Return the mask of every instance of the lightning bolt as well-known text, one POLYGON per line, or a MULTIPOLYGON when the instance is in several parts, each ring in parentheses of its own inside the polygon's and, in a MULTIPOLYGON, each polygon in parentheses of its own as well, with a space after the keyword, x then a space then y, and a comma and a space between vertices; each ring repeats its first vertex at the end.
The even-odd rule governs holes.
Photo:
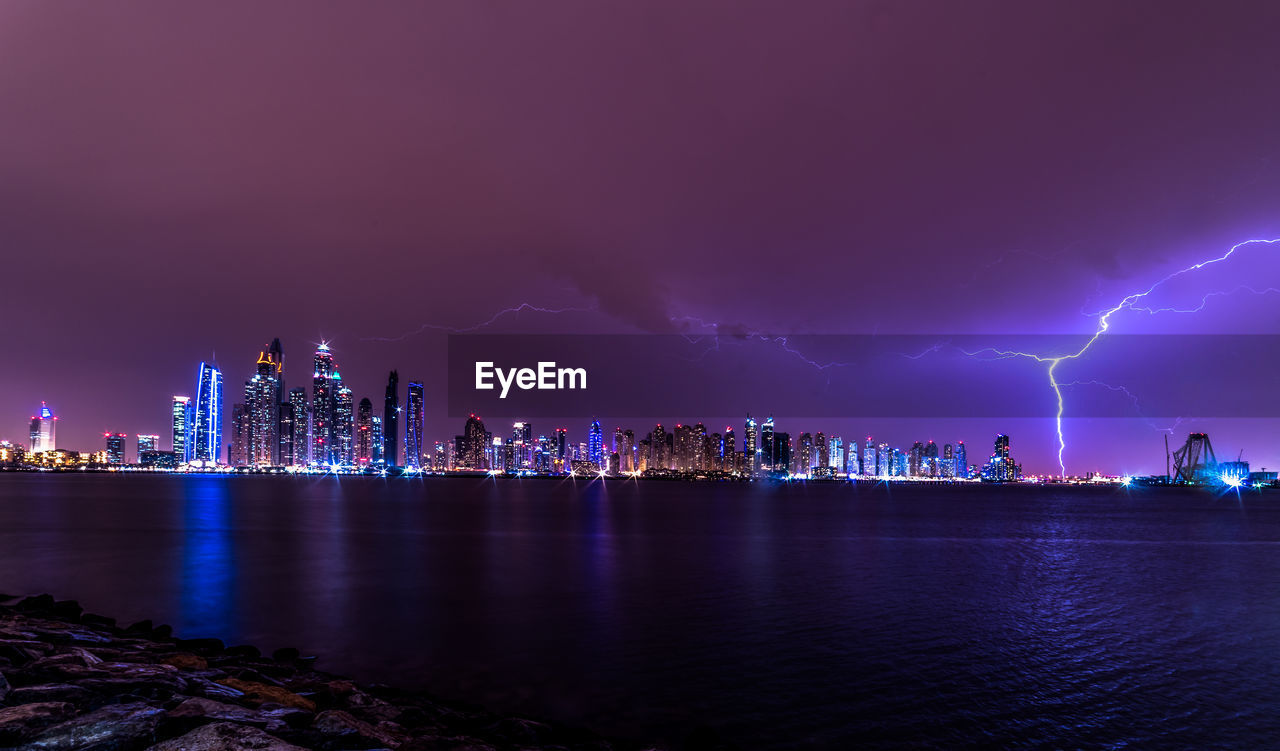
MULTIPOLYGON (((1257 244, 1271 245, 1280 242, 1280 238, 1267 240, 1261 239, 1247 240, 1234 245, 1221 255, 1196 263, 1173 272, 1156 281, 1144 290, 1129 294, 1111 307, 1096 313, 1098 320, 1095 332, 1079 349, 1064 355, 1048 356, 1033 353, 999 350, 991 348, 964 353, 971 356, 987 351, 1003 357, 1019 357, 1032 359, 1039 363, 1048 363, 1047 373, 1050 386, 1054 392, 1057 403, 1055 426, 1058 442, 1057 454, 1061 475, 1066 476, 1064 459, 1065 439, 1062 427, 1062 419, 1065 408, 1061 385, 1056 376, 1057 368, 1064 362, 1081 358, 1086 354, 1096 341, 1110 330, 1112 316, 1125 309, 1142 310, 1152 314, 1162 311, 1134 306, 1137 302, 1151 294, 1158 288, 1176 278, 1228 260, 1242 247, 1257 244)), ((1206 296, 1197 310, 1202 309, 1211 293, 1206 296)))

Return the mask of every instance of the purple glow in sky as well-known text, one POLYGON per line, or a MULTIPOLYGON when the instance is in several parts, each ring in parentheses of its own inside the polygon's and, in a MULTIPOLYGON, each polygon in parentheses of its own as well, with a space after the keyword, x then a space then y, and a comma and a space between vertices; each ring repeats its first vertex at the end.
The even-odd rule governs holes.
MULTIPOLYGON (((455 329, 553 333, 657 332, 732 332, 885 334, 1095 333, 1101 312, 1183 267, 1218 256, 1243 240, 1280 238, 1279 101, 1280 7, 1266 1, 1175 7, 1167 3, 864 2, 546 3, 120 3, 72 5, 13 0, 0 5, 0 309, 5 321, 0 360, 0 439, 25 440, 26 420, 43 399, 60 412, 59 444, 96 449, 103 431, 166 434, 169 395, 192 392, 197 362, 216 356, 227 377, 229 402, 265 342, 281 337, 291 387, 308 381, 312 345, 325 338, 356 397, 380 397, 387 369, 428 383, 427 436, 449 438, 460 428, 444 417, 444 333, 455 329)), ((1177 278, 1109 318, 1115 333, 1275 333, 1280 330, 1280 250, 1249 245, 1226 261, 1177 278)), ((1028 471, 1056 471, 1058 446, 1053 421, 841 421, 784 425, 779 429, 874 434, 891 442, 966 439, 980 458, 992 433, 1007 430, 1028 471)), ((1068 471, 1163 472, 1162 436, 1147 420, 1073 420, 1065 393, 1068 471)), ((1280 467, 1275 420, 1156 420, 1179 441, 1191 427, 1209 430, 1221 454, 1243 450, 1256 466, 1280 467)), ((1239 378, 1254 385, 1274 378, 1275 355, 1241 364, 1239 378)), ((1043 399, 1049 384, 1041 374, 1011 399, 1043 399)), ((645 415, 650 418, 741 422, 742 415, 645 415)), ((1083 366, 1071 370, 1072 389, 1102 389, 1083 366)), ((770 412, 767 395, 742 394, 756 416, 770 412)), ((601 405, 602 415, 627 416, 625 405, 601 405)), ((780 342, 775 357, 797 358, 780 342)))

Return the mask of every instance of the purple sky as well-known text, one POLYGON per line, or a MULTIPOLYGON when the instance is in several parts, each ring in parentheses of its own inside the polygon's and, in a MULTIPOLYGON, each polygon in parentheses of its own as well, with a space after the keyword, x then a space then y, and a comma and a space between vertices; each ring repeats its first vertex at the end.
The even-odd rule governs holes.
MULTIPOLYGON (((1062 2, 552 3, 41 3, 0 3, 0 311, 5 321, 0 368, 0 436, 25 441, 26 420, 42 398, 60 412, 59 445, 98 449, 103 430, 167 433, 168 396, 192 391, 197 361, 217 354, 232 397, 264 342, 281 337, 292 386, 307 380, 312 343, 326 337, 357 396, 381 396, 386 369, 428 380, 428 435, 443 439, 459 429, 444 417, 442 328, 469 328, 521 303, 591 312, 503 315, 486 332, 668 331, 692 326, 685 317, 781 333, 1093 332, 1094 312, 1176 270, 1250 238, 1280 238, 1279 7, 1274 3, 1062 2)), ((1123 313, 1112 320, 1115 331, 1279 331, 1277 296, 1234 288, 1280 286, 1269 246, 1166 291, 1172 306, 1221 290, 1198 315, 1123 313)), ((1069 470, 1163 471, 1160 435, 1142 421, 1070 424, 1069 470), (1118 458, 1100 451, 1101 439, 1121 441, 1118 458)), ((782 426, 878 434, 891 441, 963 438, 984 449, 995 424, 858 424, 782 426)), ((1276 421, 1212 422, 1215 444, 1263 465, 1280 466, 1276 421)), ((1029 470, 1055 466, 1052 426, 1041 421, 1007 427, 1029 470)), ((1274 379, 1275 357, 1241 368, 1241 379, 1274 379)), ((756 415, 770 411, 766 395, 743 394, 756 415)))

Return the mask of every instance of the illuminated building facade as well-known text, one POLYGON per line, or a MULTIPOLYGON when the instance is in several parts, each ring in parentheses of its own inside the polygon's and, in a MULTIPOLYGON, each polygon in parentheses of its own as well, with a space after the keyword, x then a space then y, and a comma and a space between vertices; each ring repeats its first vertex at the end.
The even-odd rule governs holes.
POLYGON ((202 361, 199 366, 194 413, 192 421, 192 446, 190 454, 193 461, 208 464, 219 463, 222 444, 223 380, 221 372, 215 367, 202 361))
POLYGON ((311 462, 315 464, 328 464, 334 461, 333 457, 335 396, 333 383, 334 365, 333 358, 327 343, 322 342, 317 349, 314 356, 311 413, 311 462))
POLYGON ((410 381, 407 386, 407 405, 405 440, 405 467, 421 470, 423 451, 424 392, 422 382, 410 381))
POLYGON ((127 434, 123 433, 105 433, 106 443, 106 463, 114 465, 122 465, 126 463, 127 434))
POLYGON ((136 453, 139 463, 141 463, 141 458, 144 452, 151 451, 160 451, 159 439, 159 435, 147 434, 138 434, 136 437, 136 453))
POLYGON ((281 344, 277 337, 258 357, 255 374, 245 385, 245 403, 247 426, 247 464, 254 466, 273 466, 281 464, 281 402, 283 383, 283 356, 281 344))
POLYGON ((45 402, 42 402, 39 412, 31 418, 29 434, 30 453, 38 453, 56 450, 56 423, 57 419, 45 402))
POLYGON ((357 466, 362 467, 368 466, 373 460, 373 425, 372 402, 367 398, 362 398, 358 404, 355 431, 355 462, 357 466))
POLYGON ((329 462, 342 466, 350 466, 354 464, 354 407, 352 390, 343 383, 340 373, 335 371, 332 380, 334 399, 333 428, 333 448, 329 462))
POLYGON ((594 463, 598 467, 603 466, 603 436, 601 424, 597 419, 590 424, 588 440, 588 460, 594 463))
POLYGON ((281 464, 288 466, 304 466, 310 463, 310 413, 305 388, 300 387, 289 390, 287 403, 282 406, 282 415, 287 413, 287 419, 282 416, 281 425, 281 464))
POLYGON ((174 395, 172 399, 172 449, 177 463, 188 463, 191 459, 193 416, 193 408, 190 397, 174 395))

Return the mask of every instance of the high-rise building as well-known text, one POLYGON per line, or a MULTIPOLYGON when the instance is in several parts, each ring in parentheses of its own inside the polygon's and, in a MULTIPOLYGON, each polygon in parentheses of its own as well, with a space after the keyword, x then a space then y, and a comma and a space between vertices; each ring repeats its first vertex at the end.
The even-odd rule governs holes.
POLYGON ((953 444, 948 443, 944 445, 942 457, 942 476, 949 478, 957 477, 953 444))
POLYGON ((177 463, 185 463, 191 461, 193 417, 193 411, 190 397, 174 395, 172 399, 172 449, 177 463))
POLYGON ((355 462, 357 466, 362 467, 368 466, 373 460, 373 426, 372 403, 368 398, 362 398, 358 404, 355 431, 355 462))
POLYGON ((554 449, 554 456, 553 463, 559 466, 555 471, 564 472, 569 465, 568 449, 567 429, 563 428, 557 428, 555 432, 554 449))
POLYGON ((383 456, 384 446, 383 417, 380 415, 372 415, 371 420, 371 463, 378 464, 383 464, 384 460, 383 456))
POLYGON ((311 462, 317 464, 329 464, 334 462, 334 437, 333 433, 335 401, 333 381, 334 366, 333 357, 326 342, 321 342, 314 355, 312 400, 311 408, 312 440, 311 462))
POLYGON ((56 450, 56 417, 43 400, 39 412, 31 418, 29 435, 31 452, 36 453, 56 450))
POLYGON ((350 466, 354 464, 354 407, 352 390, 343 383, 340 373, 335 370, 332 381, 334 396, 333 445, 331 462, 343 466, 350 466))
POLYGON ((424 392, 422 382, 410 381, 407 386, 407 415, 405 435, 405 466, 412 469, 421 469, 423 452, 424 392))
POLYGON ((217 368, 205 362, 199 364, 195 409, 193 418, 191 460, 208 464, 217 464, 221 459, 222 441, 223 381, 222 374, 217 368))
POLYGON ((766 473, 785 470, 786 466, 776 467, 778 459, 778 453, 775 444, 775 429, 773 417, 771 415, 761 427, 760 447, 761 453, 760 470, 766 473))
POLYGON ((392 370, 389 374, 384 400, 383 427, 383 460, 387 466, 398 466, 399 458, 398 436, 400 407, 398 395, 398 371, 392 370))
POLYGON ((740 470, 736 463, 736 439, 733 429, 727 425, 722 437, 722 447, 723 465, 722 469, 727 472, 735 472, 740 470))
POLYGON ((744 455, 746 463, 743 472, 748 475, 754 475, 759 467, 757 458, 758 452, 757 422, 748 414, 746 420, 744 431, 744 455))
POLYGON ((250 459, 249 450, 252 439, 252 429, 249 411, 244 403, 236 403, 232 405, 231 416, 231 439, 228 451, 228 464, 234 467, 247 466, 250 459))
POLYGON ((489 436, 480 417, 471 414, 464 425, 464 431, 458 443, 459 455, 456 460, 458 469, 482 470, 487 469, 486 454, 491 446, 489 436))
POLYGON ((256 466, 272 466, 281 464, 280 447, 281 405, 283 377, 283 357, 281 343, 277 337, 265 350, 261 351, 256 363, 256 372, 245 387, 245 407, 248 426, 247 463, 256 466))
POLYGON ((136 455, 139 463, 141 463, 141 458, 144 452, 150 451, 154 452, 160 450, 159 439, 159 435, 149 434, 138 434, 136 437, 136 455))
POLYGON ((962 478, 968 478, 970 475, 967 461, 966 448, 963 441, 959 441, 955 448, 955 456, 956 476, 962 478))
POLYGON ((288 390, 288 402, 282 406, 282 414, 288 414, 288 420, 281 418, 281 463, 287 466, 304 466, 310 463, 311 438, 310 433, 310 412, 305 388, 299 387, 288 390))
POLYGON ((107 464, 122 465, 126 463, 127 434, 123 433, 105 433, 107 464))
POLYGON ((862 467, 862 475, 870 477, 879 476, 879 464, 878 466, 879 453, 874 442, 872 437, 868 435, 864 449, 862 467))
POLYGON ((593 420, 589 428, 588 445, 588 454, 587 459, 598 467, 604 467, 603 444, 603 436, 601 424, 598 420, 593 420))

